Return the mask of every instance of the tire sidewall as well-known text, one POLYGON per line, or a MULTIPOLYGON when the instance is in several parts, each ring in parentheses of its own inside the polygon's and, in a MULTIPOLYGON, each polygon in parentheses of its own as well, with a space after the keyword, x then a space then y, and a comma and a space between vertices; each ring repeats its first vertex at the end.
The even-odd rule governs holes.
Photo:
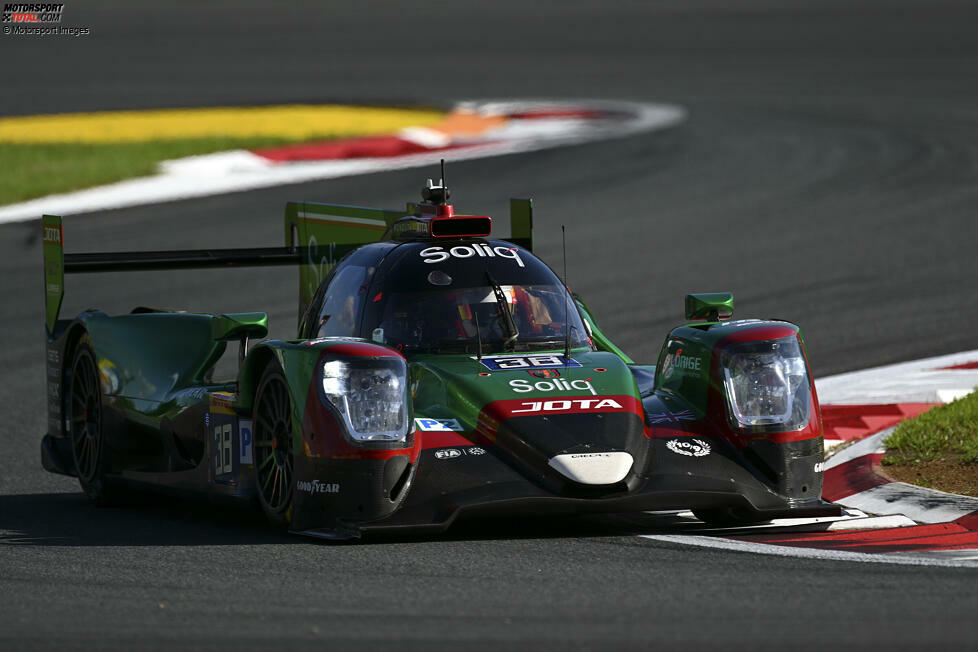
POLYGON ((95 469, 90 478, 83 477, 79 470, 74 432, 69 433, 72 439, 72 458, 81 488, 92 503, 103 507, 113 503, 113 496, 106 478, 108 468, 109 450, 104 432, 105 414, 105 404, 97 360, 88 337, 84 336, 78 345, 72 359, 71 376, 67 385, 69 389, 68 402, 69 415, 72 415, 74 395, 74 384, 80 365, 85 361, 91 364, 95 377, 95 383, 99 413, 98 426, 96 432, 97 447, 95 469))
MULTIPOLYGON (((288 454, 293 456, 293 477, 288 478, 288 499, 283 507, 276 510, 269 506, 265 499, 261 486, 261 479, 258 460, 255 461, 255 467, 258 501, 267 520, 275 528, 286 528, 290 525, 292 518, 294 495, 294 450, 288 454)), ((255 394, 253 422, 257 424, 257 413, 267 386, 274 382, 281 382, 286 391, 290 421, 290 426, 294 429, 292 409, 294 404, 287 379, 281 366, 277 360, 273 360, 264 369, 255 394)), ((290 447, 292 440, 292 431, 289 435, 290 447)))

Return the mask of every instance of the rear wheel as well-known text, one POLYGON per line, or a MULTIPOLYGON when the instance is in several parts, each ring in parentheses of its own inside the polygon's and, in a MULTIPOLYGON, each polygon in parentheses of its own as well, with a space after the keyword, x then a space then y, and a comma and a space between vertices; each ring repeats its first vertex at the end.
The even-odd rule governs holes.
POLYGON ((286 378, 277 362, 272 362, 266 368, 259 383, 254 406, 254 461, 257 477, 259 501, 269 522, 276 526, 286 526, 291 522, 293 489, 292 406, 286 378))
POLYGON ((78 346, 72 362, 68 401, 69 430, 73 459, 79 483, 90 500, 97 505, 104 506, 115 502, 117 496, 105 482, 108 452, 103 429, 103 406, 98 368, 90 345, 84 341, 78 346))

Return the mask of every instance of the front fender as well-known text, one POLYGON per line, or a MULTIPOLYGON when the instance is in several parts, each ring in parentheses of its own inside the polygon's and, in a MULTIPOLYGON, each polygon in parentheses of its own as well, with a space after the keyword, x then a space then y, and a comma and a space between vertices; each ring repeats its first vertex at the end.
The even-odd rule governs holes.
POLYGON ((659 356, 656 374, 656 394, 665 398, 672 398, 688 408, 696 419, 705 422, 745 456, 746 460, 762 471, 777 493, 793 501, 818 501, 821 492, 823 451, 821 419, 816 391, 799 327, 784 321, 740 320, 741 321, 691 324, 672 329, 659 356), (804 362, 807 379, 807 422, 772 422, 760 425, 746 425, 734 418, 724 382, 723 353, 731 347, 796 338, 804 362))
POLYGON ((363 340, 345 339, 325 339, 304 341, 271 341, 260 343, 248 356, 239 376, 240 406, 253 410, 255 393, 263 371, 270 362, 278 361, 286 377, 293 406, 293 443, 295 479, 291 529, 298 531, 320 529, 334 536, 353 522, 374 520, 387 516, 396 509, 407 493, 420 449, 420 439, 410 432, 405 442, 387 444, 380 442, 367 446, 357 445, 349 439, 341 419, 334 410, 321 399, 322 391, 318 375, 321 364, 333 358, 349 359, 359 357, 402 356, 392 349, 363 340))

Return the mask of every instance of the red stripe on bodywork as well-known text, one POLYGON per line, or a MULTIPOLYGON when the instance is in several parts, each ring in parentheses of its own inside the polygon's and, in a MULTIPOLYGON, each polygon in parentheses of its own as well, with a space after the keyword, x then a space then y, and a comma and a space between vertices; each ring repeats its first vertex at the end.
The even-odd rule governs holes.
POLYGON ((797 331, 793 328, 789 326, 771 325, 745 328, 730 333, 722 337, 714 347, 714 351, 718 352, 727 345, 734 343, 771 340, 793 337, 797 337, 797 331))
POLYGON ((706 427, 703 421, 692 421, 687 423, 679 424, 648 426, 644 427, 644 433, 647 439, 671 439, 676 437, 689 436, 714 436, 717 434, 706 427))
MULTIPOLYGON (((406 443, 401 447, 392 449, 379 449, 356 446, 346 438, 343 424, 339 423, 331 411, 323 404, 316 381, 311 382, 307 393, 302 425, 302 450, 295 453, 315 458, 348 459, 384 460, 401 455, 407 455, 411 464, 416 461, 421 449, 421 440, 417 432, 409 432, 406 443)), ((321 365, 330 352, 337 352, 360 357, 369 356, 400 356, 396 352, 381 346, 364 342, 343 342, 330 347, 321 353, 317 365, 321 365)))
POLYGON ((768 433, 756 435, 738 435, 746 442, 757 440, 768 440, 777 443, 785 443, 802 441, 819 438, 819 430, 810 424, 816 420, 812 419, 809 426, 801 430, 789 432, 773 433, 768 433))
POLYGON ((358 357, 404 357, 399 353, 386 347, 365 342, 339 342, 328 347, 323 351, 333 354, 337 354, 358 357))
POLYGON ((343 433, 343 425, 338 423, 330 411, 322 404, 314 384, 310 386, 302 426, 302 439, 303 451, 300 453, 313 458, 374 460, 384 460, 401 455, 407 455, 411 463, 415 462, 421 449, 421 440, 417 433, 410 434, 405 447, 393 449, 372 449, 355 446, 347 440, 343 433))
POLYGON ((495 440, 500 424, 505 420, 527 416, 550 416, 568 414, 621 412, 633 413, 643 419, 644 414, 641 402, 636 397, 628 395, 619 395, 597 396, 580 396, 540 399, 512 399, 496 401, 487 404, 480 413, 478 423, 478 432, 491 441, 495 440), (538 403, 540 409, 534 409, 538 403))
POLYGON ((420 438, 422 443, 421 448, 425 450, 435 448, 462 446, 468 446, 474 444, 461 433, 445 431, 418 431, 415 436, 420 438))
MULTIPOLYGON (((737 448, 744 448, 751 442, 757 440, 767 440, 777 443, 797 442, 821 438, 823 430, 821 412, 814 386, 809 375, 809 381, 811 390, 810 417, 808 424, 804 428, 795 431, 752 434, 732 429, 727 419, 727 402, 721 383, 717 381, 710 381, 707 397, 707 417, 717 428, 723 437, 737 448)), ((799 337, 794 327, 787 325, 767 325, 746 327, 723 336, 713 348, 711 367, 711 379, 723 379, 723 368, 721 362, 723 350, 731 344, 799 337)), ((799 344, 804 353, 804 347, 799 338, 799 344)))

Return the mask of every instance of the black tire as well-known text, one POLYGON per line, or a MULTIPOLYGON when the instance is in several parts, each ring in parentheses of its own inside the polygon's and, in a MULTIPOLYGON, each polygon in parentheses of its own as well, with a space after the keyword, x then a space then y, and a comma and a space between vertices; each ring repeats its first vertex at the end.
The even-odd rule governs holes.
POLYGON ((86 337, 77 347, 72 362, 70 379, 68 385, 67 407, 72 454, 76 473, 81 487, 91 502, 98 506, 109 506, 117 503, 120 495, 106 482, 109 452, 103 428, 103 405, 100 379, 95 356, 86 337))
POLYGON ((254 430, 254 461, 259 501, 269 523, 276 527, 286 527, 291 523, 294 485, 294 461, 292 441, 292 404, 286 379, 277 361, 273 361, 264 369, 255 397, 253 414, 254 430))

